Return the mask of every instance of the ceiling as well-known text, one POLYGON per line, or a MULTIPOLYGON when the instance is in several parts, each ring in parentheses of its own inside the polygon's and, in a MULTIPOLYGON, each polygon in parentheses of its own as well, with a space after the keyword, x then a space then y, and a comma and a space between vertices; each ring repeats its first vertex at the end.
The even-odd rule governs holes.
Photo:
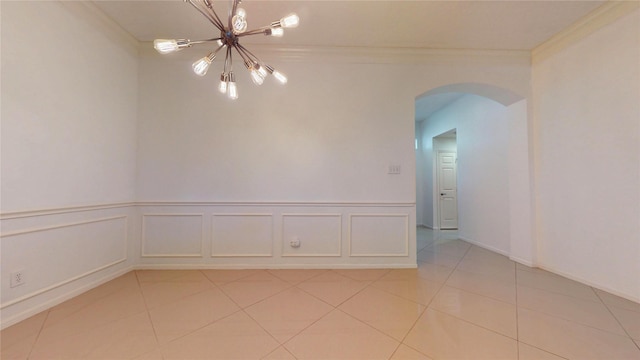
POLYGON ((435 94, 418 98, 415 102, 415 116, 417 122, 423 121, 427 118, 432 114, 441 109, 456 101, 465 95, 464 93, 452 92, 444 93, 435 94))
MULTIPOLYGON (((301 22, 299 28, 286 30, 283 39, 255 35, 242 40, 246 43, 281 43, 294 46, 395 47, 408 48, 530 50, 587 14, 606 1, 580 0, 563 1, 559 0, 461 1, 450 0, 440 1, 400 1, 334 1, 330 0, 312 1, 307 0, 291 1, 246 0, 241 3, 246 12, 250 29, 266 25, 293 11, 300 16, 301 22)), ((139 41, 151 41, 156 38, 188 38, 192 40, 218 37, 218 32, 206 19, 187 3, 180 0, 137 0, 131 1, 109 0, 95 0, 95 4, 139 41)), ((222 18, 226 17, 229 2, 213 0, 214 8, 222 18)))
MULTIPOLYGON (((602 0, 517 0, 495 1, 478 0, 466 1, 446 0, 442 1, 424 0, 379 0, 369 1, 305 0, 293 1, 247 0, 242 2, 242 7, 246 10, 249 29, 264 26, 292 12, 300 16, 299 28, 285 30, 285 37, 279 38, 261 36, 250 36, 241 40, 245 44, 285 44, 289 46, 333 47, 419 48, 424 49, 531 50, 606 2, 602 0)), ((132 1, 110 0, 94 0, 96 5, 130 34, 140 41, 151 41, 156 38, 186 38, 194 40, 218 37, 219 33, 203 16, 190 5, 181 0, 136 0, 132 1)), ((459 93, 449 93, 423 97, 416 102, 416 119, 420 121, 464 95, 459 93)), ((212 0, 214 8, 221 18, 225 19, 230 1, 212 0)))

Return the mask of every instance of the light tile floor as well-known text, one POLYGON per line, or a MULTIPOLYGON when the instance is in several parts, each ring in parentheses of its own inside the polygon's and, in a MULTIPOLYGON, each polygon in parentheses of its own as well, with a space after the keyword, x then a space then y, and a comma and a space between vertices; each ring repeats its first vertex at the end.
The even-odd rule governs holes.
POLYGON ((640 359, 640 305, 548 272, 519 265, 502 256, 456 239, 456 232, 437 232, 420 228, 418 232, 419 268, 406 270, 266 270, 138 271, 132 272, 2 331, 1 359, 360 359, 640 359))

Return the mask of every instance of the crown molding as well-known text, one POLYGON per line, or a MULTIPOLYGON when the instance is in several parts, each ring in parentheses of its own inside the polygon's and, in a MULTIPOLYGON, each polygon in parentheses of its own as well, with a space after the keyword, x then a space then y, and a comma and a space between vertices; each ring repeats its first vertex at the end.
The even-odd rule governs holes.
POLYGON ((90 1, 62 1, 58 0, 59 5, 60 4, 71 13, 78 15, 79 18, 90 23, 97 28, 101 30, 103 34, 120 44, 124 45, 130 53, 137 55, 139 47, 139 41, 132 35, 125 30, 117 23, 103 12, 97 5, 90 1))
POLYGON ((577 42, 604 27, 610 24, 640 8, 640 1, 608 1, 567 28, 552 37, 532 50, 532 63, 540 62, 577 42))

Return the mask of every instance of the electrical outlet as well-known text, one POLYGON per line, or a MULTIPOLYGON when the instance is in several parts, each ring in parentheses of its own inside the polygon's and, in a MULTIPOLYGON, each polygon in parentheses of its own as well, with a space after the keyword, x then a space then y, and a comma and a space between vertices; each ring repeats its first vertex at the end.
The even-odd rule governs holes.
POLYGON ((297 237, 293 237, 290 242, 290 246, 294 248, 299 248, 300 246, 300 241, 297 237))
POLYGON ((10 277, 11 275, 10 286, 11 288, 16 287, 22 285, 26 283, 26 279, 25 277, 24 270, 20 270, 12 272, 11 271, 10 277))

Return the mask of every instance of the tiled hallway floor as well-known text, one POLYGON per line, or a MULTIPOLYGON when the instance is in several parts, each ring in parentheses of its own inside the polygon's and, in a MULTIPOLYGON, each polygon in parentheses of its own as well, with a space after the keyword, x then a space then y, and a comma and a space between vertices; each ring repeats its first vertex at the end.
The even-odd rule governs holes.
POLYGON ((518 265, 503 256, 426 229, 418 229, 419 268, 408 270, 247 270, 139 271, 132 272, 2 331, 2 359, 384 359, 640 359, 640 305, 547 272, 518 265))

